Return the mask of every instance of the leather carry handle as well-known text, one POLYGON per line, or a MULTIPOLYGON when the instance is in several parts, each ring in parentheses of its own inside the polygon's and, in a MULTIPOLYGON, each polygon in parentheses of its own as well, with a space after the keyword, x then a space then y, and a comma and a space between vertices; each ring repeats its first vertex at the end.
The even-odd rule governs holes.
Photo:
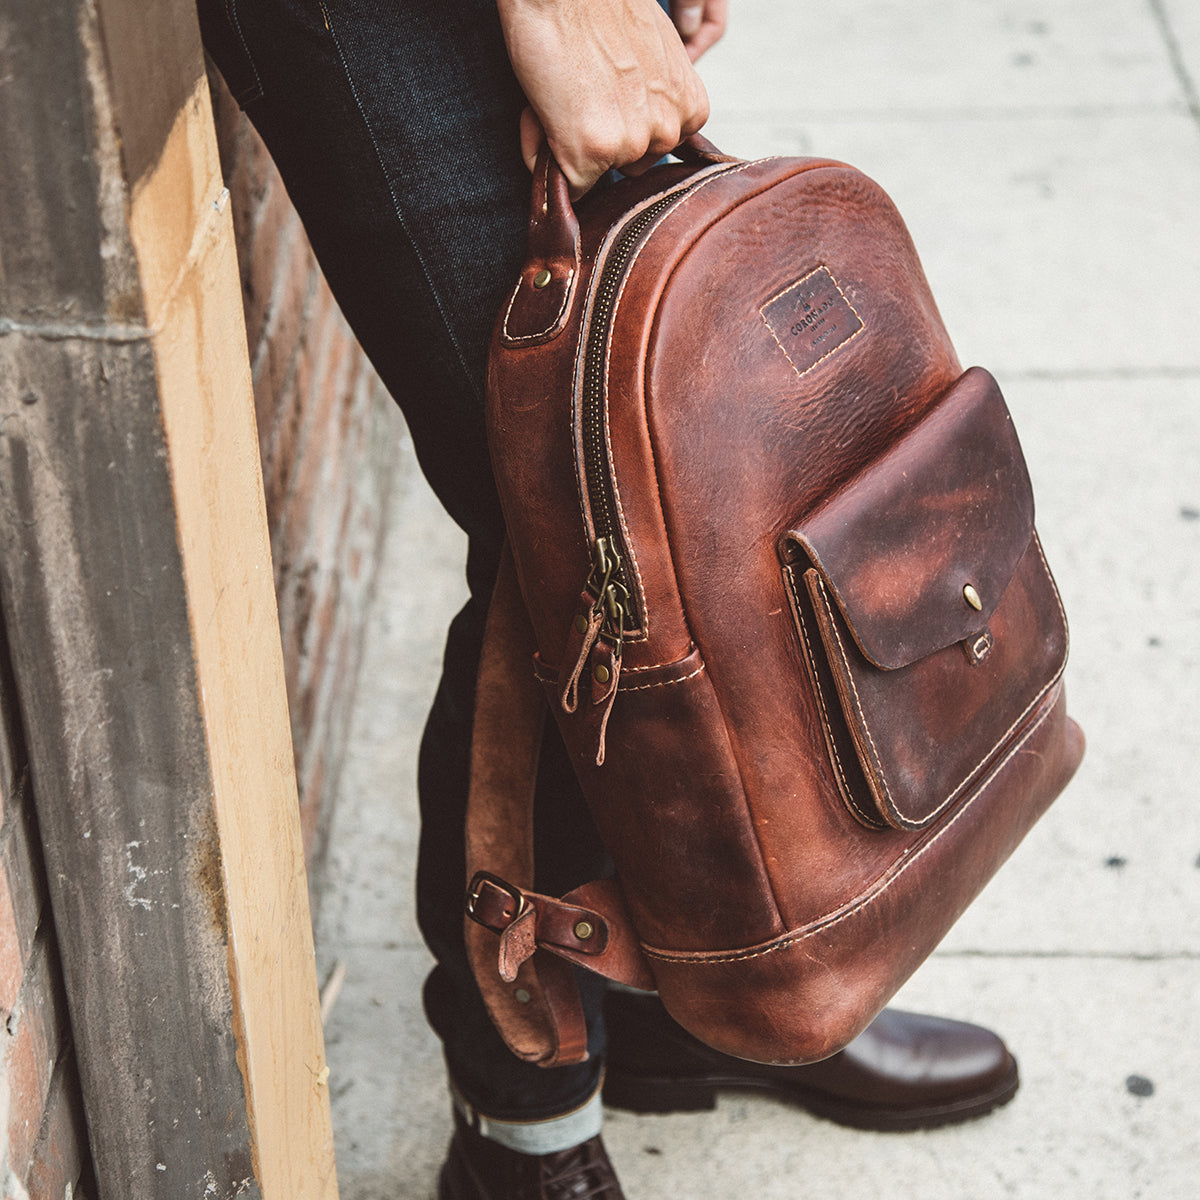
MULTIPOLYGON (((550 259, 575 243, 578 232, 578 223, 570 196, 568 180, 551 153, 547 139, 543 138, 534 170, 529 225, 529 258, 550 259)), ((700 165, 726 164, 741 161, 735 157, 725 154, 700 134, 693 134, 684 140, 671 152, 685 162, 700 165)))
MULTIPOLYGON (((509 346, 534 346, 554 338, 565 325, 581 267, 579 225, 570 194, 568 181, 543 138, 533 173, 525 262, 503 315, 501 338, 509 346)), ((722 152, 696 133, 683 141, 673 153, 688 163, 714 165, 741 161, 722 152)))

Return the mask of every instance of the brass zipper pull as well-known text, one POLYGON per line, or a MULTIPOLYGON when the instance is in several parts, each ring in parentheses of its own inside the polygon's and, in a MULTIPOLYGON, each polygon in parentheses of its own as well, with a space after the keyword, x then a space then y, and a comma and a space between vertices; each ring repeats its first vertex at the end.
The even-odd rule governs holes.
POLYGON ((601 614, 600 632, 589 659, 593 704, 611 703, 616 690, 624 639, 628 592, 615 576, 621 565, 620 556, 611 550, 606 538, 597 538, 594 547, 594 571, 598 573, 600 586, 596 601, 596 611, 601 614))
POLYGON ((561 660, 565 670, 560 691, 560 702, 565 712, 576 713, 579 702, 579 689, 586 668, 588 672, 592 715, 588 721, 597 728, 597 765, 603 763, 605 730, 617 690, 628 615, 629 593, 618 577, 622 560, 607 538, 599 537, 593 543, 591 567, 575 613, 561 660))
POLYGON ((621 561, 620 556, 612 547, 608 537, 599 537, 593 542, 591 570, 587 582, 588 588, 596 598, 598 604, 602 601, 614 573, 619 569, 621 561))
POLYGON ((620 655, 626 629, 630 598, 629 591, 621 581, 618 574, 622 565, 622 559, 607 537, 600 537, 594 542, 592 571, 589 577, 588 589, 596 598, 596 607, 603 613, 602 635, 616 647, 616 655, 620 655))
POLYGON ((593 727, 596 747, 595 764, 600 767, 605 761, 607 725, 617 694, 622 662, 620 641, 614 641, 606 635, 598 638, 589 659, 592 679, 592 702, 589 707, 588 722, 593 727))
POLYGON ((585 587, 580 596, 560 661, 567 668, 560 691, 560 702, 565 712, 574 713, 578 705, 579 683, 591 651, 598 638, 605 614, 602 606, 598 604, 594 595, 585 587))

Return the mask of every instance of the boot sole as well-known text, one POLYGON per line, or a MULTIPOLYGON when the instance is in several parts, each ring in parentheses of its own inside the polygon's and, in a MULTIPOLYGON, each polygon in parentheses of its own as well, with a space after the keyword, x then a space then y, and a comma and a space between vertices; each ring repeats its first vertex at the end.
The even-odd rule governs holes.
POLYGON ((685 1080, 660 1077, 633 1076, 609 1070, 603 1090, 603 1102, 611 1107, 644 1114, 714 1110, 719 1091, 766 1093, 839 1125, 879 1132, 900 1132, 939 1127, 980 1117, 1010 1102, 1020 1087, 1016 1062, 1010 1059, 1010 1071, 989 1091, 942 1103, 904 1108, 873 1107, 765 1079, 712 1076, 685 1080))

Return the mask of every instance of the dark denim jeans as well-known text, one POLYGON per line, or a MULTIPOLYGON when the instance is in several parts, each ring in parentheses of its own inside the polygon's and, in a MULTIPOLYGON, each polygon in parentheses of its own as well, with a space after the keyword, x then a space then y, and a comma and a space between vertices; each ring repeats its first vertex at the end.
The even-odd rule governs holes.
MULTIPOLYGON (((336 297, 367 353, 405 414, 422 469, 444 506, 469 536, 469 602, 451 624, 440 685, 425 732, 418 768, 422 822, 417 898, 420 927, 438 963, 425 986, 426 1012, 444 1045, 451 1076, 467 1101, 492 1118, 526 1120, 563 1114, 587 1098, 598 1082, 604 1040, 598 1009, 603 989, 592 976, 583 981, 591 1035, 592 1060, 579 1067, 542 1069, 512 1057, 490 1025, 470 972, 463 945, 464 819, 474 686, 483 622, 504 534, 486 448, 482 396, 487 342, 494 317, 522 259, 530 180, 519 154, 518 119, 525 102, 509 65, 493 0, 198 0, 206 47, 270 149, 336 297)), ((566 890, 604 870, 604 858, 556 734, 545 747, 538 791, 538 887, 550 891, 566 890)))

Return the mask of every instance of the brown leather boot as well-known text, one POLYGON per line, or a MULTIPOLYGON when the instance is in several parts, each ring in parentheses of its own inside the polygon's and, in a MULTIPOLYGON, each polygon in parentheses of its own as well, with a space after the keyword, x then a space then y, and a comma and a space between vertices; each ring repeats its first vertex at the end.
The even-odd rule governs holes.
POLYGON ((763 1090, 840 1124, 871 1130, 896 1131, 935 1127, 976 1117, 1010 1101, 1019 1086, 1017 1064, 999 1037, 977 1025, 887 1009, 846 1049, 824 1061, 804 1066, 771 1066, 736 1059, 709 1048, 676 1025, 656 997, 613 991, 609 993, 605 1008, 609 1042, 604 1100, 610 1106, 640 1112, 694 1111, 714 1108, 718 1089, 763 1090))
POLYGON ((530 1155, 517 1152, 481 1136, 455 1111, 455 1129, 439 1182, 438 1200, 625 1200, 600 1137, 596 1136, 573 1148, 546 1155, 530 1155))

